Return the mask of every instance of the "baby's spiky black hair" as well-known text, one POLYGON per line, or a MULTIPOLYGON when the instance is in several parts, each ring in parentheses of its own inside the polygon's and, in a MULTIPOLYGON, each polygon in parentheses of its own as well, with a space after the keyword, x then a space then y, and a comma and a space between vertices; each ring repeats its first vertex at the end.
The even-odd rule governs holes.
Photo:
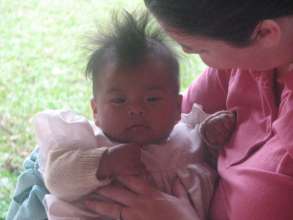
POLYGON ((153 54, 159 58, 169 66, 170 66, 170 74, 179 82, 178 75, 179 69, 176 57, 166 40, 165 35, 159 28, 152 25, 149 14, 147 12, 139 13, 130 13, 126 11, 119 13, 112 11, 112 27, 108 28, 107 32, 99 32, 93 41, 94 48, 92 53, 90 56, 86 69, 86 75, 92 79, 93 83, 93 93, 95 94, 98 77, 101 75, 106 65, 113 64, 118 68, 128 67, 133 67, 143 62, 147 54, 153 54))

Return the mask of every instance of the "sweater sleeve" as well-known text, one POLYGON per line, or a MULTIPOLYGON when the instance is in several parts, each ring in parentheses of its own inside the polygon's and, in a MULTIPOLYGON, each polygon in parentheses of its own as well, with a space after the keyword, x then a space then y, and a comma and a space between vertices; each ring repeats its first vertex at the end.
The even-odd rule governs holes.
POLYGON ((208 113, 214 113, 214 112, 226 109, 226 102, 230 72, 232 71, 226 70, 228 71, 219 70, 212 68, 208 68, 195 80, 183 94, 182 109, 182 113, 189 113, 194 103, 196 103, 202 106, 204 111, 208 113))
POLYGON ((48 156, 47 162, 44 174, 44 180, 47 187, 51 193, 64 200, 69 201, 74 201, 87 194, 93 191, 97 188, 108 184, 110 180, 99 181, 96 177, 97 170, 99 166, 100 159, 107 148, 105 147, 95 148, 83 150, 77 148, 71 147, 73 148, 60 148, 49 151, 48 156))
POLYGON ((38 144, 40 148, 40 167, 44 178, 45 184, 51 193, 62 199, 69 201, 73 201, 89 193, 98 187, 108 184, 110 180, 103 180, 99 181, 96 177, 96 174, 99 164, 101 158, 109 146, 100 144, 94 133, 93 128, 86 118, 71 111, 61 110, 49 110, 38 114, 34 117, 33 122, 35 128, 38 144))

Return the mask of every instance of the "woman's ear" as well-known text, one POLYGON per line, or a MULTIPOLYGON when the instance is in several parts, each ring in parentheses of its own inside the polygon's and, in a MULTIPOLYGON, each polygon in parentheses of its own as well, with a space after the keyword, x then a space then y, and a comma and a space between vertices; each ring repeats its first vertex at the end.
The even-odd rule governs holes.
POLYGON ((91 100, 90 105, 91 103, 92 112, 95 124, 97 125, 95 126, 99 126, 98 111, 96 99, 93 97, 91 100))
POLYGON ((281 30, 280 26, 277 21, 271 19, 267 19, 260 22, 256 27, 252 35, 252 40, 260 44, 264 47, 267 48, 273 47, 279 44, 281 36, 281 30))

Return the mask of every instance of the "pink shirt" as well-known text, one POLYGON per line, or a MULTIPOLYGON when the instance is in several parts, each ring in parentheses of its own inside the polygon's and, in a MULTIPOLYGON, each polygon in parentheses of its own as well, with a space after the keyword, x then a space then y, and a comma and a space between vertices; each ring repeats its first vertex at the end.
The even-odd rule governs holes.
POLYGON ((262 72, 243 71, 238 69, 229 71, 220 71, 210 68, 201 75, 189 88, 184 97, 183 104, 183 112, 188 112, 194 102, 201 104, 206 112, 210 113, 224 109, 237 111, 237 128, 231 140, 220 153, 218 163, 218 171, 221 178, 213 200, 210 213, 212 220, 293 220, 293 214, 293 71, 283 75, 276 75, 274 71, 262 72))

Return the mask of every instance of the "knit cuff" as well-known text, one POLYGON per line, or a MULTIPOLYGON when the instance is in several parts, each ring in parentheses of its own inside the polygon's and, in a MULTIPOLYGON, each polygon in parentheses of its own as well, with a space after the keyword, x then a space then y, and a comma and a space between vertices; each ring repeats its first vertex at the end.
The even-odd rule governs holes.
POLYGON ((99 187, 101 187, 110 183, 111 181, 110 179, 106 179, 100 180, 97 179, 96 175, 101 159, 103 155, 106 151, 108 147, 99 147, 101 148, 96 148, 94 149, 81 152, 79 163, 78 170, 79 179, 81 180, 84 187, 86 189, 91 191, 99 187))

